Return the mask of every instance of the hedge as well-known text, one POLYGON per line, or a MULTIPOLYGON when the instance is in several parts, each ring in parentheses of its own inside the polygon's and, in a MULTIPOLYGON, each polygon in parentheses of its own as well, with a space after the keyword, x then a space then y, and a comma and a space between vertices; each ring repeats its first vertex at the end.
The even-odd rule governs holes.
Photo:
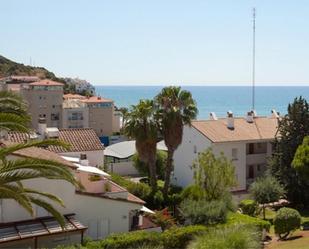
POLYGON ((250 216, 254 216, 257 212, 258 208, 258 205, 256 201, 248 199, 245 199, 240 202, 239 206, 242 211, 242 213, 250 216))
POLYGON ((244 214, 236 213, 229 213, 228 216, 226 225, 240 224, 253 225, 257 227, 257 228, 261 230, 266 229, 268 232, 271 226, 270 222, 263 220, 259 218, 252 217, 244 214))

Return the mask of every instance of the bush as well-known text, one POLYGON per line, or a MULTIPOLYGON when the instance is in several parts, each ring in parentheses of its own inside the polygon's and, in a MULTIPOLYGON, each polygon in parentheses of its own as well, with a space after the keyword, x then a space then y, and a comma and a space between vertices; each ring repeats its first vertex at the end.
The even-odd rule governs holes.
POLYGON ((259 233, 253 228, 248 228, 247 226, 239 225, 240 224, 220 229, 214 229, 202 236, 197 237, 195 241, 189 246, 189 249, 231 249, 257 249, 262 248, 259 233))
POLYGON ((227 220, 226 225, 232 225, 239 224, 248 225, 252 225, 256 227, 260 230, 266 229, 268 232, 271 226, 270 222, 257 218, 242 214, 238 213, 234 213, 230 212, 227 217, 227 220))
POLYGON ((274 225, 275 233, 278 234, 281 239, 285 239, 290 233, 290 232, 299 228, 300 228, 301 222, 301 216, 297 210, 290 208, 282 208, 280 209, 279 209, 275 217, 274 221, 274 225))
POLYGON ((258 204, 257 202, 253 200, 248 199, 246 200, 242 200, 239 205, 239 206, 242 211, 242 213, 250 216, 255 216, 255 215, 257 212, 258 208, 258 204))
POLYGON ((121 233, 108 236, 107 238, 101 241, 95 242, 91 242, 87 244, 87 247, 92 248, 113 249, 124 249, 122 248, 134 249, 140 246, 155 246, 159 244, 160 244, 160 233, 156 232, 136 231, 135 232, 121 233))
POLYGON ((215 200, 211 201, 201 200, 195 200, 187 199, 182 202, 180 207, 183 213, 185 218, 190 219, 193 225, 194 224, 198 224, 209 225, 213 224, 224 223, 226 220, 226 218, 228 210, 227 203, 223 200, 215 200))
POLYGON ((181 249, 186 248, 187 244, 196 236, 204 233, 208 230, 205 226, 197 225, 194 226, 177 227, 164 231, 161 235, 163 243, 165 249, 181 249))

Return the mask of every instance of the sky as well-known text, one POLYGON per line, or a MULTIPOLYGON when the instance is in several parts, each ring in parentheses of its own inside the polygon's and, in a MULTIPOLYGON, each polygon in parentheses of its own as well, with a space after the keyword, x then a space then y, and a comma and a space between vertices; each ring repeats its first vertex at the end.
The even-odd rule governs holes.
POLYGON ((83 0, 0 0, 0 54, 15 61, 44 67, 54 72, 57 76, 78 77, 89 81, 94 84, 117 85, 159 84, 196 85, 247 85, 251 83, 252 65, 252 8, 256 6, 256 85, 309 85, 309 0, 303 0, 211 0, 83 0))

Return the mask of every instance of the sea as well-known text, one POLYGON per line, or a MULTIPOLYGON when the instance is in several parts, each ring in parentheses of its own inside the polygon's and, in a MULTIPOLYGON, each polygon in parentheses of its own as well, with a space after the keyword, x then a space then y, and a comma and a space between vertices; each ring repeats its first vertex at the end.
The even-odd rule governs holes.
MULTIPOLYGON (((182 86, 182 89, 190 91, 197 104, 198 110, 198 119, 208 119, 210 112, 215 112, 218 117, 225 117, 227 112, 228 111, 232 111, 235 116, 243 116, 252 109, 252 87, 246 86, 182 86)), ((309 103, 309 86, 257 86, 255 89, 255 108, 257 115, 266 116, 270 115, 273 108, 282 115, 287 113, 287 108, 289 103, 293 102, 294 98, 301 96, 306 98, 309 103)), ((113 99, 116 106, 119 107, 129 107, 138 103, 140 99, 152 98, 157 95, 164 86, 118 86, 96 85, 96 94, 106 98, 113 99)))

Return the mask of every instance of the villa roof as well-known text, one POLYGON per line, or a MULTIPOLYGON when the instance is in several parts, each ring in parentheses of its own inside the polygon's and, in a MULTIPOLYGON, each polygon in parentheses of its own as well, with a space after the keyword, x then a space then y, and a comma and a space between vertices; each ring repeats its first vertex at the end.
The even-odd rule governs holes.
POLYGON ((63 97, 65 99, 86 99, 86 97, 78 94, 74 94, 68 93, 70 94, 64 94, 63 97))
POLYGON ((63 148, 58 146, 50 146, 48 149, 57 153, 66 152, 72 152, 91 151, 104 150, 104 147, 99 138, 96 134, 94 130, 90 128, 71 128, 69 129, 59 129, 59 140, 67 143, 71 145, 72 146, 68 149, 63 148))
MULTIPOLYGON (((66 149, 58 146, 49 146, 47 150, 58 153, 67 152, 74 152, 91 151, 104 150, 104 147, 100 140, 93 129, 89 128, 70 128, 68 129, 59 129, 59 140, 64 142, 70 144, 70 148, 66 149)), ((35 139, 37 136, 33 134, 30 134, 18 132, 8 132, 8 140, 12 142, 18 143, 22 143, 32 139, 35 139)))
MULTIPOLYGON (((122 159, 131 157, 132 156, 136 153, 135 140, 130 140, 132 141, 125 141, 114 144, 106 147, 104 151, 104 155, 107 156, 118 158, 122 159)), ((160 150, 167 151, 167 148, 164 142, 165 141, 161 141, 157 143, 157 149, 160 150)))
MULTIPOLYGON (((13 152, 12 155, 23 157, 32 158, 37 158, 45 160, 51 160, 65 165, 73 169, 79 168, 72 163, 62 158, 62 157, 55 153, 51 151, 37 147, 30 147, 28 148, 23 149, 13 152)), ((5 146, 8 146, 16 144, 16 143, 11 142, 7 141, 5 141, 1 143, 5 146)))
POLYGON ((103 98, 99 96, 91 96, 93 97, 89 97, 82 100, 81 101, 85 103, 101 103, 108 102, 112 102, 113 100, 105 98, 103 98))
POLYGON ((245 118, 234 118, 234 129, 227 128, 227 118, 221 118, 217 120, 200 120, 191 122, 193 127, 210 140, 215 143, 220 142, 246 141, 253 140, 270 140, 275 138, 278 127, 278 121, 276 118, 268 117, 255 117, 253 123, 248 123, 245 118))
POLYGON ((65 84, 58 82, 47 79, 44 79, 44 80, 33 82, 28 85, 33 86, 62 86, 65 84))

